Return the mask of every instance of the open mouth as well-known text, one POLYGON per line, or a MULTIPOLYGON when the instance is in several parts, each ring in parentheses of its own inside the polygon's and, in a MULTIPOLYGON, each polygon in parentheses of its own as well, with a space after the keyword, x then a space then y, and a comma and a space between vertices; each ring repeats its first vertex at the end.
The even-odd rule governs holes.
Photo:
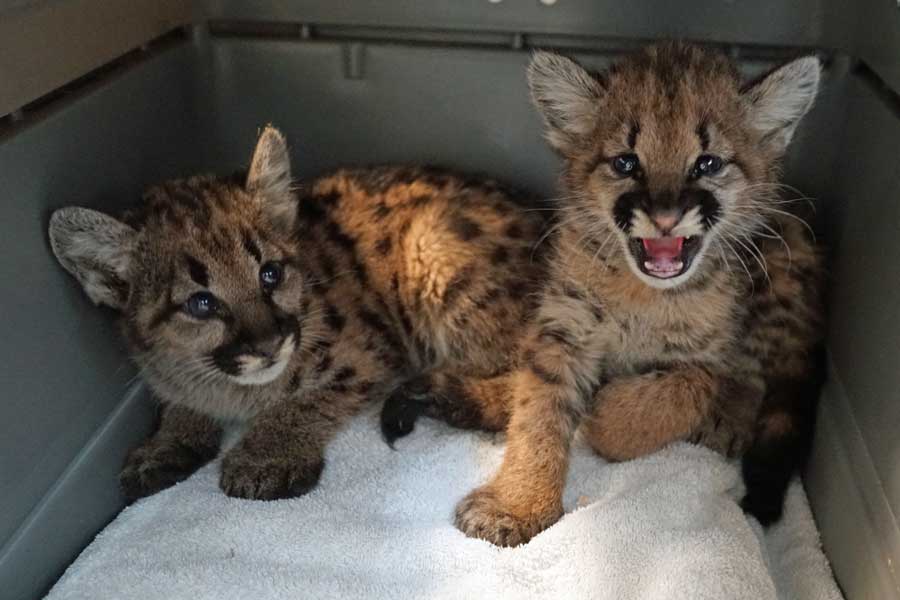
POLYGON ((631 238, 629 242, 631 251, 641 271, 650 276, 661 279, 667 279, 679 276, 688 270, 700 247, 700 237, 695 235, 690 237, 631 238))

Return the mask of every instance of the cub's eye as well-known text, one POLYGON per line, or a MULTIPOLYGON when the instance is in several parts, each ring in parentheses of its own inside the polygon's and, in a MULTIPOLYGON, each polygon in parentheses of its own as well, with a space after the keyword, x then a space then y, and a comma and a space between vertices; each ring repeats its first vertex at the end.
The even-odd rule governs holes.
POLYGON ((634 154, 623 154, 613 158, 611 165, 614 171, 620 175, 625 176, 633 176, 638 172, 640 165, 638 156, 634 154))
POLYGON ((705 176, 713 175, 719 172, 724 167, 724 162, 720 157, 711 155, 701 155, 697 160, 691 174, 692 178, 696 179, 705 176))
POLYGON ((271 290, 277 287, 281 282, 283 278, 283 267, 278 262, 266 262, 260 269, 259 276, 262 287, 266 290, 271 290))
POLYGON ((185 304, 184 310, 192 317, 203 320, 212 317, 217 311, 219 307, 218 302, 212 294, 208 292, 198 292, 189 297, 185 304))

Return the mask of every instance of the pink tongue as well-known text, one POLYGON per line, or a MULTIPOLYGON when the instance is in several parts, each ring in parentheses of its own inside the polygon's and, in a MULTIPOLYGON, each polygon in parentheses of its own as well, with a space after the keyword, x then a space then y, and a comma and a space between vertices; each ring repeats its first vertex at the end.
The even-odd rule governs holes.
POLYGON ((681 252, 684 240, 684 237, 666 237, 662 238, 642 238, 643 245, 648 258, 655 261, 674 260, 680 257, 681 252))

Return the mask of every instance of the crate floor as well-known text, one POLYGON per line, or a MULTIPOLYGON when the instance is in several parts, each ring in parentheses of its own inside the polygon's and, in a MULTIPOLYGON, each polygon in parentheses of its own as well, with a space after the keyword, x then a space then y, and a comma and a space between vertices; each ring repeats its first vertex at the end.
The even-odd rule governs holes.
POLYGON ((683 599, 828 600, 841 598, 823 554, 803 489, 798 482, 790 491, 785 519, 766 533, 745 518, 736 503, 741 484, 737 468, 706 449, 679 443, 653 456, 625 464, 605 464, 582 447, 576 448, 565 496, 567 513, 562 520, 524 546, 504 550, 464 536, 451 526, 452 507, 470 489, 488 478, 502 458, 502 436, 460 432, 425 419, 393 452, 383 444, 377 432, 375 411, 357 417, 331 446, 321 485, 304 498, 267 503, 229 499, 217 489, 218 463, 211 464, 185 482, 129 507, 93 541, 50 592, 49 599, 100 599, 351 598, 441 598, 683 599))

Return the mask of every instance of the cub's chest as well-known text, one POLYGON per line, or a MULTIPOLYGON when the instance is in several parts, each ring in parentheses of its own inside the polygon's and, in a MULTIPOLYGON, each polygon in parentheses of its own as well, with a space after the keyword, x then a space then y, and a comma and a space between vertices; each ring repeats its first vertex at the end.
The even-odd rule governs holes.
POLYGON ((661 293, 648 302, 618 302, 614 300, 607 303, 605 330, 613 350, 607 358, 607 367, 612 372, 631 373, 643 371, 656 365, 687 362, 718 363, 727 359, 738 335, 741 309, 735 294, 716 289, 704 294, 682 294, 661 293))

